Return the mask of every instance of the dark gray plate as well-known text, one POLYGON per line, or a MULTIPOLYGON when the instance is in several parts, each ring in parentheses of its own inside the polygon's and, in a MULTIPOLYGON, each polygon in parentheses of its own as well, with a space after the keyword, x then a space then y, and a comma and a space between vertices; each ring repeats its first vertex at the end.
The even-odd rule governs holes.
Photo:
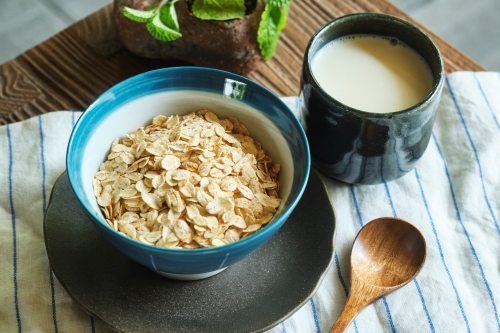
POLYGON ((210 278, 197 281, 179 281, 165 278, 134 262, 119 252, 100 235, 79 204, 70 186, 66 172, 59 178, 54 186, 44 222, 44 233, 47 252, 53 271, 70 296, 92 315, 99 318, 117 330, 125 332, 204 332, 260 332, 271 328, 291 315, 310 299, 317 289, 332 261, 335 226, 335 216, 322 180, 316 171, 311 170, 309 182, 301 200, 288 220, 271 240, 244 260, 229 267, 221 273, 210 278))

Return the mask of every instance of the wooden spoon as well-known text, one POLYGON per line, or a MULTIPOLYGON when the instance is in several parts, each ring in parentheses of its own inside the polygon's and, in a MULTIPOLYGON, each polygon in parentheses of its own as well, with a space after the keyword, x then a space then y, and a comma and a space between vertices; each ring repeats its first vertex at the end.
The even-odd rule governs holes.
POLYGON ((354 318, 362 309, 376 300, 400 288, 410 282, 419 272, 423 266, 426 256, 426 244, 423 236, 418 229, 408 222, 398 218, 388 217, 383 217, 374 220, 365 225, 358 234, 354 242, 351 254, 351 287, 345 307, 330 333, 340 333, 346 330, 354 318))

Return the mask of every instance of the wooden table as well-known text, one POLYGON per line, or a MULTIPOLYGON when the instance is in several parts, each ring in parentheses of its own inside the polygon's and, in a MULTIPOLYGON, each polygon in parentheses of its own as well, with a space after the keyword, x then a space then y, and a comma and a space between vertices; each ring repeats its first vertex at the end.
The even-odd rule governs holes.
MULTIPOLYGON (((141 58, 130 53, 121 46, 117 38, 112 18, 112 3, 14 59, 0 66, 0 125, 20 121, 41 114, 58 110, 85 110, 94 99, 111 86, 131 76, 153 69, 175 65, 175 63, 141 58)), ((323 24, 335 18, 346 14, 365 11, 387 13, 415 22, 406 14, 385 0, 295 0, 290 8, 287 26, 283 32, 275 55, 272 59, 248 76, 280 96, 298 95, 302 60, 304 51, 311 36, 323 24)), ((483 68, 439 37, 425 29, 436 42, 443 55, 447 73, 462 70, 484 70, 483 68)))

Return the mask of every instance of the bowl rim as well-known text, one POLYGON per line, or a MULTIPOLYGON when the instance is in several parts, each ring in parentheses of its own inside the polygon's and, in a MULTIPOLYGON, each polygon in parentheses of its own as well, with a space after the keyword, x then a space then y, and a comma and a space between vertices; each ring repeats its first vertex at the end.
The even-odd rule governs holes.
MULTIPOLYGON (((311 164, 310 150, 306 134, 298 119, 282 99, 265 87, 258 83, 240 75, 218 69, 192 66, 163 68, 141 73, 126 79, 112 86, 101 94, 95 101, 91 103, 78 119, 71 133, 66 152, 66 167, 70 184, 77 199, 91 219, 100 229, 116 236, 129 245, 149 251, 179 255, 198 254, 209 254, 239 249, 260 238, 264 238, 270 233, 269 238, 281 227, 298 203, 303 194, 307 184, 310 172, 311 164), (301 138, 305 152, 304 161, 304 177, 299 181, 297 193, 288 206, 280 212, 280 215, 256 232, 251 235, 229 244, 207 248, 185 249, 167 248, 146 244, 121 234, 109 226, 105 221, 94 216, 94 210, 87 206, 80 196, 80 192, 75 188, 78 174, 77 172, 70 172, 72 168, 71 160, 73 156, 72 149, 76 143, 75 135, 78 135, 83 122, 92 115, 92 111, 96 109, 102 101, 106 101, 106 95, 131 85, 136 85, 147 76, 154 75, 168 77, 168 75, 175 76, 191 71, 204 72, 208 74, 211 72, 220 74, 252 86, 261 91, 265 95, 275 101, 295 128, 295 132, 301 138)), ((136 99, 134 96, 118 106, 114 110, 136 99)), ((143 94, 138 97, 146 96, 150 94, 143 94)), ((243 99, 239 101, 246 104, 243 99)))

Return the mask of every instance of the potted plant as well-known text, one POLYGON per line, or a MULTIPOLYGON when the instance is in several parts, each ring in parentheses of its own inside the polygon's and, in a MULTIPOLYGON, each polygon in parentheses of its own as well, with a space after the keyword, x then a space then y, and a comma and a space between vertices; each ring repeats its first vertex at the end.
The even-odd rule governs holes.
POLYGON ((271 58, 274 53, 281 32, 285 26, 288 9, 292 0, 114 0, 115 20, 120 41, 132 53, 149 58, 182 60, 200 66, 219 68, 241 74, 245 74, 255 69, 260 63, 271 58))

